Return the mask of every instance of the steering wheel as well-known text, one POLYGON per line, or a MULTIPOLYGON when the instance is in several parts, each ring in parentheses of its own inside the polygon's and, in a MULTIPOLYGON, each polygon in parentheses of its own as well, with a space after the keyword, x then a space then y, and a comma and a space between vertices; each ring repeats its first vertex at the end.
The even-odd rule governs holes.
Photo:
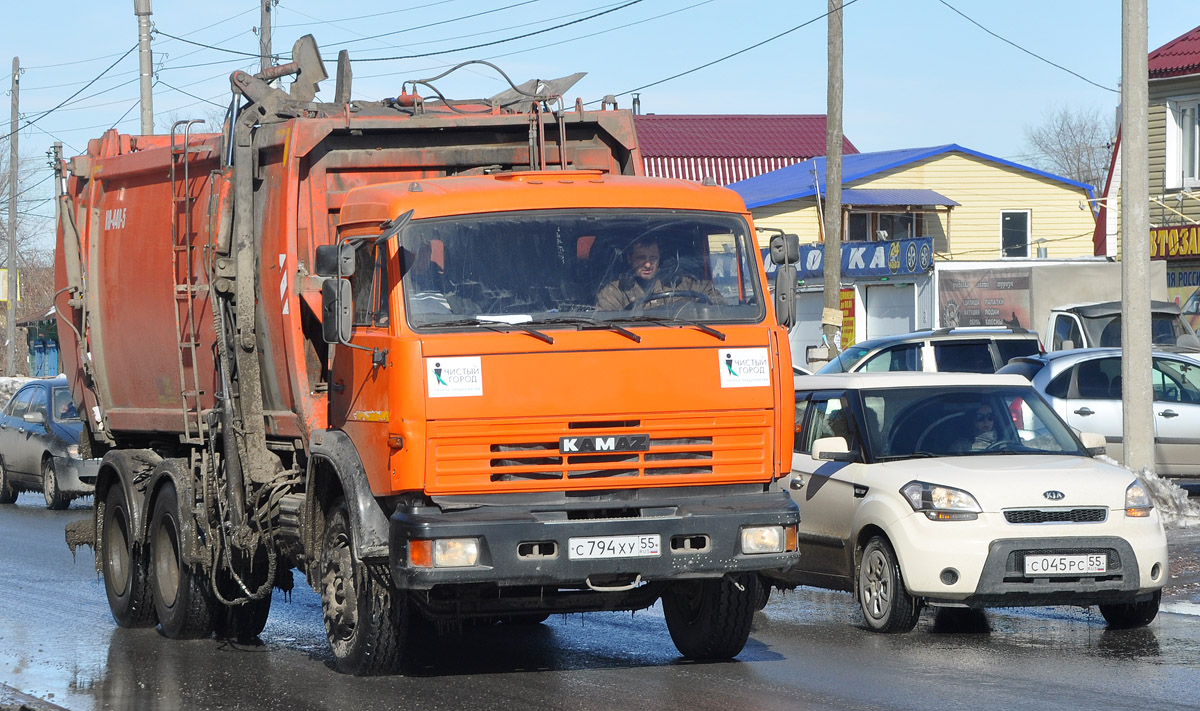
POLYGON ((999 439, 992 442, 981 450, 989 452, 994 451, 998 451, 1006 447, 1011 442, 1006 439, 999 439))
POLYGON ((705 293, 693 290, 676 289, 649 293, 637 301, 631 302, 624 307, 624 310, 630 310, 636 306, 642 306, 652 301, 673 298, 688 298, 706 304, 713 304, 711 298, 705 293))

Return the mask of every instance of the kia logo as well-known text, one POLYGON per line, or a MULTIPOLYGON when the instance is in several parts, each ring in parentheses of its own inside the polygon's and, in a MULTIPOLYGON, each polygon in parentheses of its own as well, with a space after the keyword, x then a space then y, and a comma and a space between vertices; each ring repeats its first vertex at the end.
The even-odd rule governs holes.
POLYGON ((1053 501, 1057 501, 1061 500, 1065 498, 1065 493, 1055 490, 1051 490, 1044 492, 1043 496, 1047 499, 1053 501))

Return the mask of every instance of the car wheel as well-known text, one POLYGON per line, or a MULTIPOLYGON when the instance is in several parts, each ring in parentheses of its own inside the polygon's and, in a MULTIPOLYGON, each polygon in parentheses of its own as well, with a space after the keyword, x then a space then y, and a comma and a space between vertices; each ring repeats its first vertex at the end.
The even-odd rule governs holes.
POLYGON ((348 511, 344 500, 339 499, 331 506, 322 539, 319 579, 323 620, 336 667, 340 672, 358 675, 376 675, 393 673, 399 669, 409 626, 409 612, 406 597, 368 569, 354 551, 348 511))
POLYGON ((1116 629, 1125 629, 1143 627, 1151 623, 1156 616, 1160 606, 1161 590, 1155 592, 1151 599, 1146 601, 1124 604, 1111 604, 1098 606, 1109 627, 1116 629))
POLYGON ((46 456, 41 463, 42 487, 46 507, 51 510, 63 510, 69 505, 71 498, 61 492, 58 484, 57 477, 52 459, 46 456))
POLYGON ((16 500, 17 496, 17 492, 9 478, 6 467, 0 458, 0 504, 13 504, 16 500))
POLYGON ((675 583, 667 589, 662 598, 665 619, 671 638, 680 653, 689 658, 703 660, 732 658, 743 650, 750 633, 753 617, 759 597, 759 580, 757 574, 730 574, 718 579, 708 579, 675 583))
POLYGON ((109 489, 105 499, 101 522, 99 555, 106 594, 115 621, 122 627, 147 627, 155 624, 155 613, 149 581, 142 549, 133 547, 133 518, 121 484, 118 480, 109 489))
POLYGON ((889 633, 910 631, 915 626, 920 614, 920 602, 908 594, 904 586, 896 556, 890 543, 882 535, 870 538, 862 553, 857 572, 857 596, 867 627, 873 631, 889 633))
POLYGON ((179 502, 175 485, 169 481, 163 485, 156 498, 150 525, 150 568, 155 609, 163 634, 170 639, 194 639, 208 637, 214 630, 214 606, 207 585, 207 579, 183 560, 182 549, 179 502))

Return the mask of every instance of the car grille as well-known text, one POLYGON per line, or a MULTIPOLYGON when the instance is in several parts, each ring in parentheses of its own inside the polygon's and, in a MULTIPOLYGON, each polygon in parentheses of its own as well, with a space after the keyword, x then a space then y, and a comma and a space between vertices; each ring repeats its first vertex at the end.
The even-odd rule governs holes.
POLYGON ((1015 524, 1072 523, 1093 523, 1106 521, 1108 509, 1101 507, 1090 507, 1088 508, 1015 509, 1010 509, 1003 512, 1007 522, 1015 524))

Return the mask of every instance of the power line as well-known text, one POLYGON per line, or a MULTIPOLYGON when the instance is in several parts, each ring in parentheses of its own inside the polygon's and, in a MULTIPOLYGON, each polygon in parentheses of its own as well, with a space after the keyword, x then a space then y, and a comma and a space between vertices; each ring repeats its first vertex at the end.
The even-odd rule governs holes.
POLYGON ((495 13, 536 2, 539 0, 523 0, 523 1, 501 7, 472 14, 448 19, 407 28, 377 35, 364 37, 348 41, 340 44, 342 45, 377 39, 381 38, 428 28, 474 18, 495 13))
POLYGON ((621 5, 607 9, 591 15, 547 28, 491 42, 445 50, 418 54, 390 57, 359 58, 350 60, 354 62, 371 62, 401 60, 420 58, 470 50, 501 44, 541 34, 596 18, 631 6, 639 3, 644 0, 632 0, 621 5))
POLYGON ((250 53, 197 42, 162 31, 156 27, 153 31, 153 34, 160 35, 198 47, 227 53, 245 57, 258 58, 262 56, 257 53, 250 53))
MULTIPOLYGON (((814 23, 827 17, 831 12, 827 12, 821 15, 752 45, 696 67, 676 74, 614 95, 621 96, 637 92, 676 79, 712 66, 762 46, 814 23)), ((849 0, 841 5, 843 9, 853 4, 859 0, 849 0)), ((601 102, 598 100, 587 103, 592 104, 601 102)))
MULTIPOLYGON (((407 12, 414 10, 422 9, 457 1, 455 0, 439 0, 439 1, 417 6, 377 13, 345 18, 338 18, 331 20, 320 20, 317 18, 309 18, 316 21, 312 23, 300 23, 284 24, 274 25, 275 29, 307 26, 315 24, 331 24, 341 22, 346 22, 364 19, 369 19, 382 16, 407 12)), ((290 8, 287 9, 298 14, 305 14, 290 8)))
POLYGON ((988 34, 1037 59, 1072 75, 1092 85, 1113 93, 1119 93, 1119 91, 1091 80, 1078 73, 1037 54, 992 31, 951 5, 945 0, 937 0, 942 4, 960 16, 973 24, 988 34))
POLYGON ((201 102, 205 102, 218 108, 225 109, 226 105, 219 104, 212 101, 195 95, 160 80, 155 84, 161 85, 167 88, 197 100, 201 102))
POLYGON ((92 85, 106 74, 126 57, 139 47, 135 44, 103 71, 88 83, 65 100, 53 108, 47 111, 42 113, 35 118, 27 121, 25 125, 6 134, 3 138, 8 138, 21 129, 31 126, 60 108, 73 99, 92 85))

